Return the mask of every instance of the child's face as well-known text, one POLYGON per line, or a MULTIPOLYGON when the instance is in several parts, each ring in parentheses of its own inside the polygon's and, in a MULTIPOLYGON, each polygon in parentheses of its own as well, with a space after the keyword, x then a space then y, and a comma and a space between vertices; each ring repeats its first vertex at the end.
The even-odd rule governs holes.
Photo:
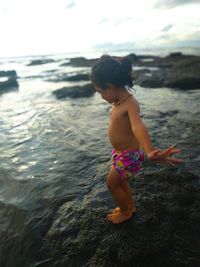
POLYGON ((98 93, 100 93, 101 97, 109 103, 111 103, 115 102, 116 96, 116 90, 114 90, 113 86, 108 85, 105 89, 103 89, 97 86, 95 86, 95 88, 98 93))

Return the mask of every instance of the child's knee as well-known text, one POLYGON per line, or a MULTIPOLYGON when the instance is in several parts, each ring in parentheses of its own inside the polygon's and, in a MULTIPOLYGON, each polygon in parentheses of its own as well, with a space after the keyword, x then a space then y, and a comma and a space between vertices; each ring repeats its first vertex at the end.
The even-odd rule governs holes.
POLYGON ((107 184, 108 189, 112 191, 118 188, 119 188, 121 180, 120 182, 120 176, 112 166, 109 172, 106 184, 107 184))
POLYGON ((111 181, 110 182, 109 177, 106 182, 106 183, 108 190, 112 191, 111 190, 113 189, 113 185, 111 181))
POLYGON ((107 182, 106 182, 108 190, 113 191, 117 189, 118 187, 119 189, 120 183, 120 182, 113 180, 115 179, 110 179, 110 177, 108 177, 107 182))

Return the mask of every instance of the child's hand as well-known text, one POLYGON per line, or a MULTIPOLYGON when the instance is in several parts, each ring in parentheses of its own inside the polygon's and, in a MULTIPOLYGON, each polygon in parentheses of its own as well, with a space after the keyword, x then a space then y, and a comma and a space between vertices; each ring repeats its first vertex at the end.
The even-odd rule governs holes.
POLYGON ((177 153, 179 153, 182 151, 179 149, 175 149, 174 146, 170 146, 170 147, 162 151, 159 149, 155 149, 149 153, 148 154, 147 156, 149 160, 154 161, 160 163, 167 163, 173 165, 175 165, 183 162, 183 160, 182 159, 178 159, 170 156, 177 153))

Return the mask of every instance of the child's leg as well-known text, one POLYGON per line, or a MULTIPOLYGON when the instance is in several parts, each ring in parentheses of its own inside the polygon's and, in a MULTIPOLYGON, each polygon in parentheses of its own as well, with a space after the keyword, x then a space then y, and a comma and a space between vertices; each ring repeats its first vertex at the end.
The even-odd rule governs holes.
POLYGON ((117 205, 119 206, 120 210, 120 211, 116 213, 112 213, 108 215, 108 219, 114 223, 120 223, 128 219, 132 216, 132 212, 130 212, 129 207, 129 203, 128 201, 129 199, 126 194, 122 189, 120 185, 121 184, 120 177, 120 176, 116 171, 113 166, 112 166, 109 173, 107 181, 107 185, 112 194, 113 197, 117 205))
MULTIPOLYGON (((128 181, 126 180, 124 180, 120 185, 125 194, 127 198, 127 200, 129 211, 132 211, 130 212, 135 213, 136 211, 135 203, 134 199, 132 195, 132 190, 130 186, 128 181)), ((119 212, 119 207, 118 207, 116 208, 115 208, 113 212, 119 212)))

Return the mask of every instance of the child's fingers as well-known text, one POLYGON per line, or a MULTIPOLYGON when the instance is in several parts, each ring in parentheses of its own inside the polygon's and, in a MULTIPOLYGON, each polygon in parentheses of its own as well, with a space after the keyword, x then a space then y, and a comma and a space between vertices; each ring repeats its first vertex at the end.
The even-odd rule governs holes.
POLYGON ((183 159, 179 159, 175 158, 167 157, 167 161, 172 165, 180 164, 181 163, 185 161, 183 159))
POLYGON ((157 148, 158 149, 153 150, 153 153, 157 154, 157 153, 161 152, 161 150, 157 148))
POLYGON ((153 155, 155 156, 159 156, 161 153, 161 151, 159 150, 157 151, 155 151, 153 155))
POLYGON ((166 149, 162 152, 163 156, 167 156, 172 155, 178 153, 182 152, 181 151, 180 149, 176 149, 172 146, 170 146, 170 147, 166 149))
POLYGON ((173 148, 174 147, 170 147, 166 149, 161 152, 161 155, 164 156, 170 155, 169 154, 173 148))
POLYGON ((179 164, 179 163, 183 163, 185 161, 183 159, 179 159, 173 158, 173 162, 179 164))
POLYGON ((155 149, 149 153, 148 156, 151 160, 152 157, 154 157, 161 152, 160 149, 155 149))
POLYGON ((169 151, 168 155, 171 155, 180 153, 182 151, 179 149, 171 149, 173 150, 169 151))

